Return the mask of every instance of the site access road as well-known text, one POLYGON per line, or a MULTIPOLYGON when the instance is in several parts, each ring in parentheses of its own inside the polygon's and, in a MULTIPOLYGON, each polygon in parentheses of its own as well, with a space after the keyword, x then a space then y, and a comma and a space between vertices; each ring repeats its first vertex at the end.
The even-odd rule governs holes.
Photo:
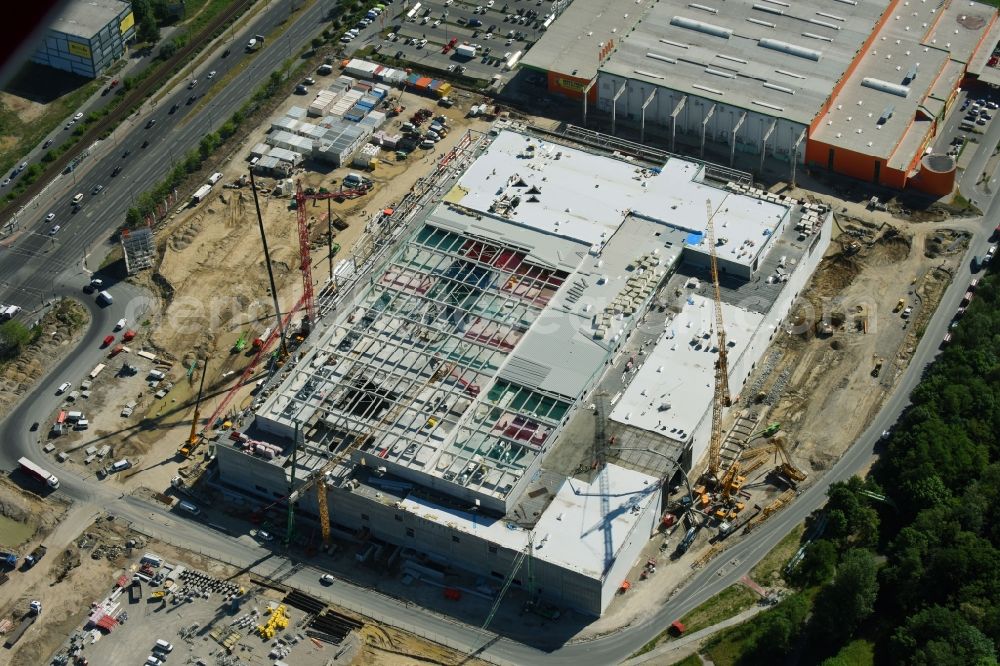
POLYGON ((57 176, 19 215, 17 237, 0 245, 0 303, 20 305, 27 313, 37 308, 52 285, 82 286, 78 274, 87 264, 87 255, 98 248, 107 249, 107 242, 124 223, 125 213, 139 194, 154 187, 189 150, 197 147, 202 137, 221 125, 266 78, 321 30, 331 2, 318 1, 297 13, 281 35, 267 41, 263 48, 247 54, 245 36, 270 33, 288 18, 289 3, 272 3, 251 20, 243 36, 231 42, 220 40, 194 75, 199 82, 189 90, 187 78, 153 107, 147 102, 135 116, 122 123, 111 136, 89 147, 90 154, 74 172, 57 176), (71 201, 77 192, 84 195, 80 209, 74 213, 71 201), (226 73, 249 60, 250 64, 227 81, 226 73), (213 95, 205 104, 200 100, 211 87, 213 95), (207 80, 207 73, 213 70, 217 72, 213 80, 207 80), (188 106, 187 101, 194 94, 199 99, 188 106), (99 184, 103 189, 97 194, 91 194, 99 184), (111 175, 117 166, 122 168, 116 176, 111 175), (55 216, 50 222, 45 219, 50 212, 55 216), (53 225, 61 228, 50 236, 53 225), (221 56, 228 47, 229 56, 221 56), (151 119, 156 124, 146 128, 151 119))

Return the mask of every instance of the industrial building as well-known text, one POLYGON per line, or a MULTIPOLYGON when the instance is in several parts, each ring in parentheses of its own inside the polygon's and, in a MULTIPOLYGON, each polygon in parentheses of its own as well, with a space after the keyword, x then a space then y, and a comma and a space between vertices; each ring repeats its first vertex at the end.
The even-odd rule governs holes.
POLYGON ((611 116, 613 128, 620 122, 639 127, 641 134, 653 128, 674 148, 677 142, 695 146, 701 156, 707 148, 758 168, 770 157, 788 163, 792 181, 798 164, 814 165, 869 182, 896 188, 911 186, 938 195, 950 193, 954 180, 954 161, 945 155, 923 158, 960 87, 980 76, 1000 35, 993 6, 952 0, 941 3, 903 0, 831 3, 813 0, 790 4, 776 0, 739 0, 720 5, 672 0, 613 8, 595 0, 576 0, 521 62, 523 68, 545 73, 548 90, 579 99, 611 116))
MULTIPOLYGON (((592 416, 592 396, 615 374, 631 334, 650 313, 669 318, 660 337, 613 406, 609 427, 639 433, 686 472, 705 452, 712 397, 711 374, 715 357, 704 291, 709 251, 705 234, 711 210, 729 323, 731 383, 736 396, 830 242, 830 211, 751 188, 749 176, 670 156, 653 165, 577 147, 510 126, 499 126, 427 206, 408 217, 400 239, 358 284, 362 286, 319 325, 281 379, 256 397, 250 427, 215 446, 221 485, 267 504, 279 502, 323 470, 330 521, 341 537, 367 544, 359 559, 390 549, 414 578, 433 581, 447 565, 487 579, 494 593, 506 580, 553 603, 591 615, 602 615, 660 521, 663 474, 610 464, 579 477, 546 468, 547 455, 556 447, 591 448, 562 434, 592 416)), ((314 492, 299 497, 299 510, 316 518, 321 514, 314 492)))
POLYGON ((40 45, 32 57, 34 62, 90 78, 96 78, 125 53, 125 44, 134 36, 135 28, 131 3, 119 0, 70 0, 60 14, 47 29, 40 45))

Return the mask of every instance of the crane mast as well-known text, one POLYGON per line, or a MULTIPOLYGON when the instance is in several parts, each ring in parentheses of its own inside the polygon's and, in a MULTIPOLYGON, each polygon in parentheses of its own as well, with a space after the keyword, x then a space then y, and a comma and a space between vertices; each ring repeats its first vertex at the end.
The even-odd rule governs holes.
POLYGON ((718 355, 715 366, 715 383, 712 410, 712 418, 707 476, 713 479, 718 480, 721 465, 722 424, 723 410, 731 404, 728 382, 728 370, 727 347, 722 310, 714 225, 714 213, 710 199, 706 199, 707 221, 707 232, 710 254, 710 267, 713 290, 714 308, 718 355))

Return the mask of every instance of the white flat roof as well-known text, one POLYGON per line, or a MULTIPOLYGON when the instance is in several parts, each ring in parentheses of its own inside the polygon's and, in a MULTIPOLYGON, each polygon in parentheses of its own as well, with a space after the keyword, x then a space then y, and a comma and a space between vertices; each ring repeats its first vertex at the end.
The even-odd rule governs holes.
MULTIPOLYGON (((591 578, 601 579, 616 557, 639 520, 642 510, 657 497, 659 482, 655 477, 614 465, 608 464, 591 483, 567 477, 534 527, 531 557, 555 564, 591 578), (602 485, 606 485, 607 497, 601 495, 602 485), (606 543, 611 543, 611 553, 605 553, 606 543), (605 539, 605 531, 610 531, 610 541, 605 539)), ((461 533, 472 534, 514 551, 522 551, 528 544, 531 532, 505 520, 443 507, 419 498, 408 497, 400 502, 399 507, 423 518, 446 526, 461 533)))
MULTIPOLYGON (((714 309, 712 301, 698 295, 691 295, 682 310, 668 323, 662 337, 646 356, 642 366, 612 410, 611 420, 636 427, 684 442, 690 437, 710 406, 714 392, 714 366, 717 356, 715 352, 714 309)), ((765 319, 763 314, 746 311, 723 301, 722 306, 730 357, 736 358, 744 352, 753 334, 765 319)), ((730 382, 731 395, 739 393, 741 385, 730 382)))
POLYGON ((536 137, 505 130, 498 135, 487 151, 472 164, 449 195, 448 200, 483 213, 501 214, 513 223, 593 245, 604 246, 630 213, 697 234, 704 234, 707 220, 706 200, 712 203, 717 237, 728 241, 716 251, 728 260, 749 266, 757 254, 747 248, 762 248, 767 237, 788 213, 788 207, 727 191, 701 181, 702 167, 694 162, 672 157, 660 170, 649 170, 628 162, 545 141, 536 137), (504 213, 505 201, 518 197, 521 203, 504 213))

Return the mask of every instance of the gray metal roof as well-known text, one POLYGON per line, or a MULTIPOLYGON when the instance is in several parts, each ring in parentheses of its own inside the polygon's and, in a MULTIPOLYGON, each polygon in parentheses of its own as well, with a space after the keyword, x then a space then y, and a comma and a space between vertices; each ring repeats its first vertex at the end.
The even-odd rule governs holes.
POLYGON ((118 0, 71 0, 66 6, 64 10, 52 23, 49 28, 58 32, 81 37, 89 40, 109 23, 114 21, 122 12, 129 8, 129 4, 118 0))
POLYGON ((541 39, 537 41, 521 60, 521 66, 545 70, 552 70, 589 80, 596 76, 599 63, 599 53, 603 44, 612 39, 616 41, 626 34, 636 25, 644 10, 642 5, 602 0, 574 0, 569 6, 553 23, 541 39))
POLYGON ((903 12, 898 9, 884 25, 866 53, 860 55, 858 64, 813 132, 812 138, 834 146, 886 159, 891 168, 906 169, 918 154, 932 129, 928 122, 915 122, 918 112, 929 118, 937 117, 952 90, 958 87, 965 70, 965 63, 976 54, 978 47, 989 52, 994 44, 980 43, 996 22, 996 10, 984 4, 972 2, 952 3, 946 7, 924 2, 910 2, 903 12))
POLYGON ((792 121, 809 124, 841 78, 888 4, 883 0, 871 2, 843 2, 831 0, 803 0, 793 3, 776 0, 706 0, 702 3, 689 3, 683 0, 662 0, 647 11, 639 25, 624 39, 600 69, 607 72, 766 114, 778 115, 792 121))

